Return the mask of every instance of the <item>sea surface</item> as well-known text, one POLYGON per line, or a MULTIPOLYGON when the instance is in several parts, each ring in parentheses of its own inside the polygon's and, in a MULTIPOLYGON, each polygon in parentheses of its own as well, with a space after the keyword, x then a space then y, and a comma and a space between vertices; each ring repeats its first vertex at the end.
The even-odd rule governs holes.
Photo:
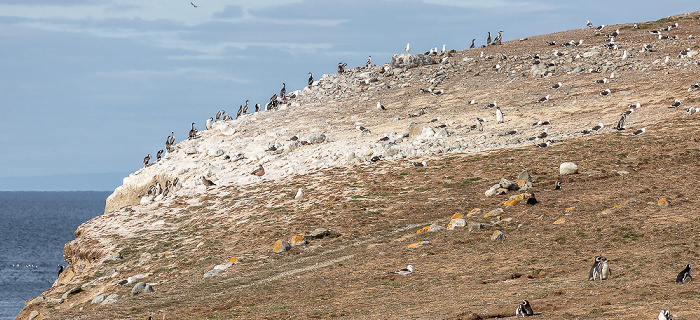
POLYGON ((49 288, 57 278, 58 264, 67 265, 63 258, 63 250, 65 243, 74 239, 74 232, 79 225, 103 213, 106 199, 111 192, 0 192, 0 319, 14 319, 24 306, 26 300, 36 297, 49 288))

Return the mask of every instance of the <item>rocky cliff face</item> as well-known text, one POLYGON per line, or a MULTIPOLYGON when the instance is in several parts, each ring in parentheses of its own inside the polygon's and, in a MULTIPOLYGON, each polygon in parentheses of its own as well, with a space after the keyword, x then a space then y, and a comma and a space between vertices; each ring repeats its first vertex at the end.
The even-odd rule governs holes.
MULTIPOLYGON (((348 69, 342 74, 327 74, 310 86, 292 93, 275 109, 243 115, 239 119, 215 122, 210 130, 200 131, 195 138, 178 142, 161 160, 130 174, 108 199, 104 214, 85 223, 75 231, 76 239, 66 245, 64 253, 71 266, 41 298, 30 300, 19 318, 27 318, 33 310, 48 318, 75 319, 96 314, 103 318, 129 318, 184 313, 188 319, 209 316, 258 318, 267 315, 252 311, 257 303, 218 298, 224 288, 233 287, 240 293, 281 281, 286 286, 305 286, 290 280, 314 273, 334 277, 319 270, 360 260, 381 270, 387 243, 402 243, 415 235, 415 228, 438 222, 457 211, 474 209, 487 188, 506 174, 492 170, 518 163, 510 172, 515 175, 523 168, 539 168, 548 184, 557 178, 545 174, 547 157, 568 162, 564 156, 582 141, 611 141, 645 127, 661 129, 663 125, 690 116, 699 99, 692 85, 699 81, 698 46, 692 36, 700 36, 696 12, 653 22, 605 27, 601 32, 590 28, 520 39, 484 48, 455 51, 435 57, 398 55, 387 65, 348 69), (137 282, 150 283, 155 293, 128 293, 137 282), (677 39, 660 39, 650 32, 677 22, 680 27, 661 32, 677 39), (435 208, 472 196, 468 204, 435 210, 423 206, 429 202, 435 208), (283 254, 273 254, 273 244, 281 238, 295 246, 281 246, 283 254), (614 130, 622 113, 626 113, 625 131, 614 130), (612 44, 605 35, 621 29, 612 44), (669 108, 676 98, 684 102, 681 108, 669 108), (405 177, 435 169, 431 176, 405 177), (502 122, 496 121, 497 108, 505 114, 502 122), (121 287, 114 284, 132 277, 132 281, 121 287), (456 156, 465 157, 461 165, 453 163, 456 156), (605 124, 598 130, 590 130, 599 123, 605 124), (487 160, 495 153, 499 161, 487 160), (451 180, 464 174, 462 182, 451 180), (242 308, 254 313, 236 313, 242 308)), ((367 308, 358 313, 321 313, 319 317, 346 316, 353 318, 389 311, 387 318, 401 318, 408 313, 367 308)), ((288 306, 294 310, 289 315, 276 309, 268 313, 280 317, 308 312, 288 306)), ((605 167, 606 162, 592 154, 585 160, 605 167)), ((592 179, 613 178, 596 170, 592 179)), ((270 294, 269 299, 294 299, 290 296, 270 294)), ((356 277, 376 277, 364 269, 356 277)), ((448 255, 441 248, 426 255, 448 255)), ((323 302, 325 292, 310 295, 323 302)), ((483 248, 487 245, 465 240, 483 248)), ((430 278, 428 270, 420 276, 430 278)))

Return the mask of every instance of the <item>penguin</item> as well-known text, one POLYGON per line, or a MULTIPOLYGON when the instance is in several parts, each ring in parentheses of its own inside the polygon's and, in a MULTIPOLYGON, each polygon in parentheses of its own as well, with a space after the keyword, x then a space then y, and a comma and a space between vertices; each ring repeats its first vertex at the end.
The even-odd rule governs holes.
POLYGON ((62 265, 58 264, 57 267, 59 267, 59 269, 57 273, 57 276, 61 276, 59 275, 64 271, 64 267, 62 265))
POLYGON ((255 112, 260 112, 261 110, 261 105, 260 103, 256 103, 255 106, 255 112))
POLYGON ((554 190, 558 191, 561 190, 561 181, 557 181, 555 182, 555 186, 554 190))
POLYGON ((601 256, 601 260, 599 264, 599 273, 601 280, 606 280, 608 279, 610 275, 610 271, 609 264, 607 258, 601 256))
POLYGON ((245 104, 243 108, 242 113, 244 115, 248 113, 249 104, 249 100, 246 100, 245 104))
POLYGON ((476 48, 475 47, 475 40, 477 39, 473 39, 469 48, 470 49, 476 48))
POLYGON ((208 186, 215 186, 216 184, 210 180, 207 179, 203 176, 201 176, 201 180, 203 185, 208 186))
POLYGON ((193 121, 191 129, 189 132, 189 134, 188 139, 192 139, 196 138, 197 131, 194 127, 195 123, 193 121))
POLYGON ((501 110, 499 106, 496 106, 496 113, 497 123, 503 123, 504 121, 504 115, 501 110))
POLYGON ((676 284, 684 284, 684 283, 692 281, 691 270, 690 264, 687 264, 684 270, 679 273, 676 279, 676 284))
POLYGON ((534 191, 527 200, 526 203, 529 205, 535 205, 539 202, 535 197, 534 191))
POLYGON ((523 317, 530 316, 534 315, 534 313, 529 302, 526 300, 522 300, 521 305, 520 303, 516 309, 516 317, 523 317))
POLYGON ((211 130, 213 121, 215 120, 213 119, 215 118, 211 117, 210 118, 206 120, 205 125, 205 126, 207 130, 211 130))
POLYGON ((149 162, 151 158, 151 155, 149 154, 143 159, 144 167, 147 167, 149 162))
POLYGON ((550 95, 548 95, 546 96, 541 98, 536 101, 536 103, 541 103, 545 102, 549 100, 550 95))
POLYGON ((490 32, 488 32, 488 36, 486 42, 486 46, 492 45, 491 44, 492 40, 490 32))
POLYGON ((283 87, 280 91, 280 95, 278 95, 282 98, 284 98, 286 95, 286 85, 287 84, 283 83, 283 87))
POLYGON ((672 319, 670 314, 670 310, 664 309, 662 309, 659 314, 658 316, 658 320, 670 320, 672 319))
POLYGON ((156 161, 160 161, 164 152, 164 150, 162 149, 158 151, 156 155, 157 159, 156 161))
POLYGON ((483 119, 477 117, 476 120, 477 124, 476 124, 479 131, 483 131, 483 119))
POLYGON ((397 270, 392 272, 393 274, 404 275, 408 275, 414 272, 412 265, 408 264, 406 268, 397 270))
POLYGON ((594 263, 590 269, 589 274, 588 280, 591 281, 595 281, 596 278, 600 276, 599 270, 599 266, 602 258, 601 256, 596 256, 594 259, 594 263))
POLYGON ((366 61, 366 66, 364 67, 368 68, 372 66, 372 59, 370 54, 369 57, 369 58, 367 62, 366 61))
POLYGON ((311 72, 307 73, 309 74, 308 82, 308 86, 312 86, 314 82, 313 76, 311 72))
POLYGON ((615 128, 617 130, 625 130, 625 128, 624 124, 626 120, 627 115, 623 113, 615 128))
POLYGON ((388 109, 384 108, 386 107, 382 105, 381 102, 377 102, 377 107, 378 109, 383 111, 388 109))

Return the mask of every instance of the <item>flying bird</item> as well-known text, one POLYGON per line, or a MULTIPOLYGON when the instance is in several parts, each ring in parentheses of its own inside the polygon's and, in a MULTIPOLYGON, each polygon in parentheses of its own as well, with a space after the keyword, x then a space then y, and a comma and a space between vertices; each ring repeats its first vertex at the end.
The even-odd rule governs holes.
POLYGON ((191 5, 195 8, 199 7, 200 6, 196 5, 192 2, 191 1, 191 5))

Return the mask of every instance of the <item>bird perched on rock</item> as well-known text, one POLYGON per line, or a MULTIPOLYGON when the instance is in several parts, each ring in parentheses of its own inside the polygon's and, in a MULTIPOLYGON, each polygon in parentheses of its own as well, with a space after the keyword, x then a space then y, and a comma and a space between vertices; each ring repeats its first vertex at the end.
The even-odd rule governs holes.
POLYGON ((496 45, 500 45, 502 41, 502 34, 503 30, 499 31, 497 35, 494 39, 493 44, 496 45))
POLYGON ((201 176, 201 181, 203 185, 208 186, 215 186, 216 184, 210 180, 205 178, 204 176, 201 176))
POLYGON ((151 156, 149 153, 144 159, 143 161, 144 165, 144 167, 148 166, 148 164, 151 158, 151 156))
POLYGON ((469 48, 471 49, 475 48, 475 40, 477 39, 473 39, 469 48))
POLYGON ((488 34, 486 42, 486 46, 492 45, 491 44, 492 40, 490 32, 488 32, 488 34))
POLYGON ((242 113, 244 115, 248 113, 249 105, 249 100, 246 100, 245 104, 243 108, 242 113))
POLYGON ((685 268, 678 274, 675 283, 678 284, 683 284, 687 282, 689 282, 693 280, 691 274, 691 268, 690 264, 687 264, 685 268))
POLYGON ((210 118, 206 120, 205 125, 205 126, 207 130, 211 130, 213 121, 215 120, 213 119, 215 118, 211 117, 210 118))
POLYGON ((260 103, 256 103, 255 106, 255 112, 260 112, 261 110, 261 105, 260 103))
POLYGON ((368 68, 372 66, 372 62, 371 55, 369 55, 368 61, 366 63, 365 67, 368 68))
POLYGON ((424 162, 411 162, 412 167, 413 166, 420 167, 425 167, 427 166, 427 162, 423 161, 424 162))
POLYGON ((535 315, 530 304, 528 300, 522 300, 522 301, 518 306, 516 309, 516 317, 523 317, 535 315))
POLYGON ((299 188, 296 194, 295 195, 294 199, 298 199, 303 197, 304 193, 303 194, 302 188, 299 188))
POLYGON ((589 21, 591 20, 588 20, 586 25, 587 25, 588 28, 592 28, 593 26, 593 24, 589 21))
POLYGON ((283 86, 281 90, 280 91, 279 97, 282 98, 284 98, 286 95, 286 85, 287 84, 283 83, 283 86))
POLYGON ((161 159, 164 152, 164 150, 162 149, 158 151, 156 157, 157 157, 157 161, 159 161, 161 159))
POLYGON ((411 48, 410 47, 410 43, 407 43, 405 50, 405 52, 410 53, 411 48))
POLYGON ((59 268, 57 275, 57 276, 61 276, 59 275, 64 271, 64 267, 62 265, 58 264, 57 265, 58 269, 59 268))
POLYGON ((192 139, 196 138, 197 131, 198 130, 194 128, 195 123, 193 121, 191 129, 189 132, 188 139, 192 139))
POLYGON ((242 116, 243 110, 243 106, 241 105, 239 105, 239 110, 238 108, 236 119, 240 118, 241 114, 242 116))
POLYGON ((548 140, 548 141, 541 143, 536 143, 535 146, 537 146, 539 148, 546 148, 550 146, 552 142, 552 140, 548 140))
POLYGON ((219 110, 216 115, 215 119, 218 121, 219 120, 221 120, 221 118, 226 112, 223 110, 219 110))
POLYGON ((312 86, 314 82, 313 76, 311 72, 309 72, 309 77, 307 82, 308 84, 308 86, 312 86))
POLYGON ((226 114, 223 119, 223 121, 228 121, 233 120, 233 118, 230 114, 226 114))
POLYGON ((345 68, 347 65, 347 63, 345 63, 339 62, 337 70, 338 72, 338 74, 340 74, 344 73, 345 69, 345 68))
POLYGON ((658 320, 670 320, 672 319, 670 314, 670 310, 664 309, 662 310, 661 310, 658 316, 658 320))
POLYGON ((251 172, 251 175, 259 176, 263 176, 265 173, 265 171, 262 165, 258 165, 260 166, 255 170, 251 172))
POLYGON ((392 272, 393 274, 404 275, 408 275, 414 272, 412 265, 409 264, 405 269, 400 269, 392 272))
POLYGON ((562 83, 561 82, 557 82, 559 83, 553 85, 551 88, 553 89, 557 89, 562 87, 562 83))
POLYGON ((388 110, 385 108, 386 107, 382 105, 381 102, 377 102, 377 109, 382 110, 388 110))

